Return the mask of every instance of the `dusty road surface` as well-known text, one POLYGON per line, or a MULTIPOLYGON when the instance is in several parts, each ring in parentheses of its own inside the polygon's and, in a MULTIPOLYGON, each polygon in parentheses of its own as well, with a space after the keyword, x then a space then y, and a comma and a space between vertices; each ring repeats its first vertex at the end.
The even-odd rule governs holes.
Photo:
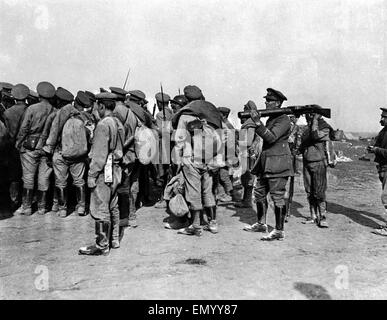
MULTIPOLYGON (((350 163, 341 163, 329 172, 329 229, 320 229, 313 225, 305 225, 301 223, 308 214, 301 176, 296 178, 296 191, 292 208, 292 217, 286 225, 286 241, 267 242, 259 241, 261 234, 244 232, 242 228, 245 224, 255 222, 255 213, 250 209, 236 209, 231 205, 223 205, 218 209, 219 233, 215 235, 207 232, 201 237, 179 235, 175 231, 163 229, 163 221, 167 216, 164 210, 146 206, 139 210, 138 228, 126 231, 120 249, 111 251, 108 257, 90 257, 78 255, 78 248, 93 241, 93 220, 89 217, 79 217, 72 214, 64 219, 49 213, 44 216, 13 216, 6 210, 2 211, 0 223, 0 299, 387 299, 387 237, 371 234, 372 229, 384 220, 380 198, 380 187, 373 162, 354 161, 350 163)), ((268 213, 270 226, 274 226, 274 215, 271 208, 268 213)))

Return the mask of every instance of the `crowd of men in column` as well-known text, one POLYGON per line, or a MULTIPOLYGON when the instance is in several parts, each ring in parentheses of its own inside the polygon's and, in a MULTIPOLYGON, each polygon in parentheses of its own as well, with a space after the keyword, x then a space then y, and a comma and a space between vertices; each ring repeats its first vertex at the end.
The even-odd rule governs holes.
MULTIPOLYGON (((204 230, 214 233, 218 232, 216 208, 219 202, 232 202, 238 208, 254 207, 258 222, 244 227, 244 231, 264 233, 262 241, 284 240, 284 223, 289 219, 298 155, 303 156, 303 176, 311 217, 304 222, 327 228, 327 173, 326 142, 332 138, 332 128, 318 113, 306 114, 307 127, 302 133, 296 123, 298 118, 284 114, 269 117, 264 125, 254 102, 249 100, 243 110, 251 112, 251 117, 242 121, 241 130, 235 130, 228 119, 230 108, 218 107, 206 100, 200 88, 191 84, 184 88, 184 94, 172 98, 162 91, 155 95, 158 111, 156 115, 149 113, 145 94, 139 90, 127 91, 118 87, 100 88, 100 92, 78 91, 75 96, 63 87, 55 88, 50 82, 40 82, 34 91, 23 84, 14 85, 2 82, 0 86, 1 94, 0 117, 0 165, 7 173, 6 183, 9 187, 9 196, 15 215, 30 216, 33 212, 33 203, 37 202, 37 214, 43 215, 51 211, 64 218, 68 215, 69 199, 69 172, 75 191, 76 212, 80 217, 90 213, 95 222, 96 241, 93 245, 79 248, 79 253, 89 255, 107 255, 110 249, 119 248, 125 229, 137 227, 136 210, 149 201, 150 179, 163 191, 155 208, 166 209, 170 216, 164 227, 177 230, 181 234, 201 236, 204 230), (149 131, 157 144, 157 161, 144 158, 139 140, 151 141, 149 131), (274 205, 275 227, 269 234, 266 216, 268 209, 268 194, 274 205), (243 199, 238 198, 235 184, 238 170, 243 189, 243 199)), ((279 109, 287 98, 278 90, 268 88, 264 97, 266 109, 279 109)), ((376 153, 387 148, 387 139, 380 138, 368 151, 376 153)), ((385 235, 387 229, 381 228, 378 232, 385 235)))

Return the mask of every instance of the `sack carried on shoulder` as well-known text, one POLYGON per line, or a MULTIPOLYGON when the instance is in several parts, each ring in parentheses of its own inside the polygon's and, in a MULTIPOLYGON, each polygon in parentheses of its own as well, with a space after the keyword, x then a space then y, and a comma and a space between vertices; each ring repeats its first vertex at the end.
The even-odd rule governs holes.
POLYGON ((62 147, 62 156, 67 159, 76 159, 82 157, 86 155, 88 151, 88 144, 86 131, 85 124, 82 118, 78 115, 79 116, 73 116, 68 119, 65 124, 62 131, 62 137, 61 141, 62 147))
POLYGON ((33 151, 35 150, 38 143, 40 139, 41 134, 30 134, 32 135, 28 135, 23 144, 23 147, 28 150, 33 151))

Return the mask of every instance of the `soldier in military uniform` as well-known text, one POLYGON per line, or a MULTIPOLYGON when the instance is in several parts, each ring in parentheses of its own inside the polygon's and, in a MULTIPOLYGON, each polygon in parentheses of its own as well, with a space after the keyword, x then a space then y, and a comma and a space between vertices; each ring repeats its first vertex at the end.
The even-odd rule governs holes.
MULTIPOLYGON (((138 168, 133 172, 137 174, 132 176, 132 185, 131 189, 133 190, 135 199, 136 207, 140 207, 140 204, 147 205, 151 203, 150 196, 149 173, 150 168, 154 166, 151 164, 145 165, 138 162, 138 168), (138 176, 141 176, 141 179, 138 179, 138 176)), ((156 128, 156 120, 152 116, 152 115, 146 107, 148 102, 144 93, 140 90, 131 90, 127 96, 126 103, 132 111, 136 111, 136 115, 139 120, 146 126, 150 128, 156 128)))
MULTIPOLYGON (((255 130, 256 129, 256 125, 252 119, 248 118, 249 119, 241 119, 241 129, 239 133, 239 140, 240 156, 243 156, 243 150, 241 150, 243 144, 246 143, 246 149, 247 155, 240 160, 247 162, 241 164, 243 169, 245 165, 245 169, 241 177, 241 182, 244 189, 242 202, 236 202, 234 207, 241 208, 251 208, 252 204, 252 197, 254 182, 254 176, 251 172, 256 161, 259 157, 261 151, 262 145, 262 140, 255 130)), ((257 110, 256 104, 250 99, 244 106, 244 111, 248 111, 257 110)), ((247 228, 249 232, 249 227, 247 227, 247 228)))
POLYGON ((95 227, 96 241, 94 245, 79 248, 79 254, 88 255, 107 255, 111 249, 119 248, 119 219, 120 215, 118 205, 118 199, 117 190, 122 178, 122 170, 120 166, 123 156, 123 141, 125 141, 125 130, 120 120, 113 116, 113 110, 115 109, 117 96, 109 92, 104 92, 96 95, 98 106, 98 112, 101 118, 96 127, 91 150, 88 157, 91 159, 88 175, 88 187, 92 189, 90 208, 91 215, 95 221, 95 227))
MULTIPOLYGON (((272 230, 269 235, 262 237, 261 240, 284 240, 284 225, 286 210, 284 195, 285 195, 288 178, 294 174, 293 171, 292 160, 288 142, 291 126, 289 116, 283 115, 269 117, 265 126, 260 120, 260 113, 254 109, 251 113, 251 118, 257 126, 255 131, 263 140, 262 152, 252 171, 256 176, 254 187, 254 195, 257 208, 257 216, 258 222, 248 227, 244 227, 246 231, 267 232, 266 215, 268 203, 267 202, 267 194, 269 193, 274 203, 275 223, 275 229, 272 230)), ((266 109, 279 109, 282 105, 283 101, 288 99, 279 91, 268 87, 265 98, 266 109)))
MULTIPOLYGON (((384 207, 384 213, 387 214, 387 108, 380 108, 382 112, 381 115, 380 125, 383 127, 376 138, 374 146, 368 146, 367 149, 369 153, 375 154, 375 160, 374 160, 377 164, 376 166, 381 184, 382 184, 382 189, 381 200, 384 207)), ((387 236, 387 224, 385 224, 374 230, 373 233, 384 236, 387 236)))
MULTIPOLYGON (((29 94, 29 88, 23 84, 17 84, 12 88, 11 93, 16 102, 16 104, 6 110, 3 115, 4 121, 7 128, 11 146, 10 146, 8 167, 8 171, 10 183, 10 197, 14 208, 14 210, 20 206, 22 185, 22 170, 19 151, 15 148, 16 139, 24 114, 27 108, 26 99, 29 94)), ((17 214, 21 212, 20 211, 15 213, 17 214)))
MULTIPOLYGON (((138 193, 139 173, 139 164, 134 149, 134 136, 136 129, 139 125, 139 120, 128 104, 125 104, 124 102, 128 93, 126 90, 116 87, 110 87, 112 93, 114 93, 117 97, 116 106, 112 114, 121 121, 125 130, 125 140, 123 141, 124 149, 124 154, 122 164, 122 181, 117 191, 118 193, 118 203, 120 214, 120 237, 122 238, 125 228, 130 227, 134 228, 137 227, 136 206, 136 202, 138 193)), ((139 107, 135 111, 139 111, 143 112, 139 107)))
POLYGON ((62 154, 62 135, 65 124, 71 117, 78 117, 86 124, 87 121, 93 119, 92 117, 86 117, 83 110, 88 108, 92 105, 89 96, 82 91, 78 91, 75 101, 73 94, 64 88, 59 87, 56 94, 60 108, 60 111, 56 114, 50 134, 43 149, 49 154, 53 154, 53 165, 55 176, 55 188, 58 199, 58 216, 63 218, 67 216, 68 190, 67 186, 69 173, 71 174, 76 192, 76 211, 78 215, 82 216, 86 214, 86 197, 85 178, 86 158, 82 157, 75 159, 71 159, 65 158, 62 154))
MULTIPOLYGON (((156 115, 156 124, 158 129, 159 137, 159 156, 158 158, 159 162, 156 166, 157 170, 157 179, 160 187, 164 190, 166 186, 171 175, 170 166, 170 155, 171 147, 170 143, 171 127, 171 120, 173 116, 173 112, 169 107, 170 96, 168 94, 159 92, 155 96, 156 101, 159 112, 156 115)), ((155 204, 155 208, 167 208, 166 202, 163 198, 163 192, 159 201, 159 202, 155 204)))
POLYGON ((179 230, 178 233, 189 235, 201 236, 203 229, 201 225, 200 219, 204 209, 211 220, 209 224, 205 225, 205 229, 213 233, 218 233, 218 225, 216 219, 216 207, 215 196, 213 190, 213 169, 219 169, 215 165, 217 155, 211 153, 212 159, 203 159, 202 154, 203 145, 194 142, 195 138, 201 139, 201 135, 195 136, 189 128, 200 120, 206 120, 214 129, 216 136, 216 129, 222 129, 222 117, 220 113, 213 104, 205 101, 201 90, 196 86, 189 85, 184 88, 184 93, 190 103, 174 117, 172 122, 173 126, 176 130, 175 139, 176 143, 174 151, 180 161, 177 162, 182 165, 182 171, 185 182, 185 197, 191 211, 192 223, 189 227, 179 230), (191 135, 192 145, 187 136, 189 133, 191 135))
POLYGON ((311 217, 302 223, 315 223, 320 227, 327 228, 328 224, 326 219, 327 211, 326 197, 327 181, 327 171, 328 163, 325 151, 325 144, 329 139, 330 131, 333 130, 329 124, 325 122, 319 114, 306 114, 305 116, 308 124, 307 128, 303 133, 301 137, 301 143, 299 147, 299 153, 303 155, 303 169, 304 185, 309 205, 310 213, 311 217))
POLYGON ((49 179, 52 169, 49 165, 47 156, 43 151, 40 142, 47 118, 53 112, 52 99, 55 95, 55 88, 50 82, 40 82, 36 88, 40 98, 40 102, 27 108, 16 140, 16 147, 19 151, 20 155, 23 173, 23 196, 22 205, 23 209, 21 213, 25 215, 32 215, 31 207, 33 195, 35 174, 38 170, 38 196, 39 200, 38 207, 38 213, 45 214, 45 199, 46 193, 49 187, 49 179))
MULTIPOLYGON (((232 202, 233 186, 229 173, 230 169, 227 162, 233 157, 235 158, 235 147, 232 151, 229 147, 225 140, 224 157, 224 166, 219 169, 217 174, 214 174, 214 186, 217 200, 221 202, 232 202)), ((228 119, 231 109, 224 107, 219 107, 218 109, 222 115, 223 124, 227 132, 224 137, 229 137, 235 141, 235 129, 228 119)))

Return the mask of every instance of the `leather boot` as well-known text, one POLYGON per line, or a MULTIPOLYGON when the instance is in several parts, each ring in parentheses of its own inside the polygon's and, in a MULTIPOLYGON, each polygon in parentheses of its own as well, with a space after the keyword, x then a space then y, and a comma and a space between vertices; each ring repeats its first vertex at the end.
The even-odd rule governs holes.
POLYGON ((47 195, 47 191, 38 191, 38 214, 40 215, 44 215, 46 212, 46 205, 47 195))
POLYGON ((251 232, 267 232, 268 226, 267 228, 266 220, 266 216, 268 204, 266 199, 265 201, 260 201, 256 203, 257 215, 257 222, 252 225, 248 225, 243 228, 243 230, 251 232))
POLYGON ((245 188, 242 202, 238 203, 235 204, 236 207, 243 208, 251 208, 252 206, 252 197, 253 187, 251 186, 246 186, 245 188))
POLYGON ((80 216, 85 216, 85 203, 86 197, 85 186, 78 187, 77 185, 76 189, 77 207, 77 214, 80 216))
POLYGON ((99 220, 95 222, 96 244, 89 246, 85 247, 81 247, 79 250, 79 254, 84 255, 108 255, 109 253, 110 226, 110 222, 99 220))
POLYGON ((59 216, 63 218, 65 218, 67 215, 67 190, 68 189, 64 188, 57 187, 58 201, 59 208, 58 215, 59 216))
POLYGON ((23 188, 23 198, 22 203, 23 201, 22 208, 22 212, 21 214, 27 215, 31 215, 32 213, 32 208, 31 210, 33 195, 33 189, 29 189, 23 188))
POLYGON ((267 241, 280 240, 284 240, 284 224, 286 213, 286 209, 285 205, 280 207, 276 206, 274 208, 276 225, 275 229, 266 236, 261 238, 261 240, 267 241))
POLYGON ((123 227, 128 227, 129 225, 129 195, 125 193, 119 193, 118 196, 118 204, 120 215, 120 226, 123 227))

